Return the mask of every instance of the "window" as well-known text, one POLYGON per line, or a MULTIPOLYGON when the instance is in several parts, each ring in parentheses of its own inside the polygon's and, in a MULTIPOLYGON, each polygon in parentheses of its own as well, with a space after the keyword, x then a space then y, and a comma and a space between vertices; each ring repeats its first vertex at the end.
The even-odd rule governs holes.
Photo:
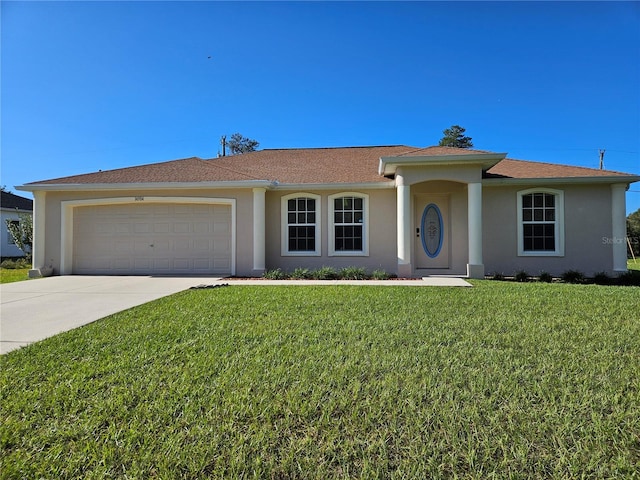
POLYGON ((321 251, 320 232, 320 199, 318 195, 298 193, 282 197, 281 205, 282 217, 282 255, 319 256, 321 251))
POLYGON ((564 256, 563 192, 549 189, 537 189, 518 192, 518 256, 564 256))
POLYGON ((329 235, 329 255, 368 255, 368 196, 356 193, 344 193, 329 196, 329 220, 330 224, 329 235))

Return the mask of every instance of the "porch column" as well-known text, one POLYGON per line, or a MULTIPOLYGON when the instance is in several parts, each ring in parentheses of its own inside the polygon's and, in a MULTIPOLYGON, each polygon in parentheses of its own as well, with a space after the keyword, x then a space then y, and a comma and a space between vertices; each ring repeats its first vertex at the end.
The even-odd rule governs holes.
POLYGON ((265 229, 265 217, 266 213, 265 202, 265 188, 254 188, 253 191, 253 270, 259 273, 263 273, 265 269, 265 244, 266 240, 265 229))
POLYGON ((467 270, 467 274, 469 278, 484 278, 484 271, 482 245, 482 184, 479 182, 468 184, 467 192, 468 196, 468 242, 469 246, 467 270))
POLYGON ((614 272, 627 272, 626 216, 626 201, 625 197, 627 184, 614 184, 611 186, 612 192, 612 238, 613 260, 613 268, 614 272))
POLYGON ((411 220, 410 197, 410 186, 403 184, 403 177, 396 177, 397 183, 397 240, 398 276, 405 277, 412 277, 411 252, 411 220))
POLYGON ((30 278, 36 278, 42 276, 41 269, 45 267, 46 263, 45 250, 45 232, 46 210, 46 192, 42 191, 34 191, 33 216, 32 222, 33 230, 32 261, 32 268, 28 274, 30 278))

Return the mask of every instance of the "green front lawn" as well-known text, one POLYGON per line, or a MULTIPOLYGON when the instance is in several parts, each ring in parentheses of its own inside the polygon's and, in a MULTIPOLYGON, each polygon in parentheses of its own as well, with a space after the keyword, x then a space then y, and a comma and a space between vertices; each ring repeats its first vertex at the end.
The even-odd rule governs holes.
POLYGON ((188 291, 147 304, 0 357, 0 478, 315 478, 631 478, 638 475, 640 455, 640 288, 630 287, 476 281, 473 289, 357 286, 240 286, 188 291))
POLYGON ((627 266, 629 270, 640 270, 640 258, 636 257, 635 262, 634 259, 629 259, 627 263, 627 266))
POLYGON ((0 283, 10 283, 19 281, 28 280, 28 273, 31 268, 8 269, 4 268, 0 268, 0 283))

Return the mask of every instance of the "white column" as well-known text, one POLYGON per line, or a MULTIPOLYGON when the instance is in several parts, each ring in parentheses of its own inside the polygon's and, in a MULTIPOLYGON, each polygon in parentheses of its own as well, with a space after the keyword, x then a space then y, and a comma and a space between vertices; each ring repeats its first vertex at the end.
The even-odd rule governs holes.
POLYGON ((34 191, 33 218, 32 224, 33 226, 32 264, 32 271, 28 273, 30 277, 36 277, 41 276, 40 269, 46 266, 45 247, 45 233, 46 211, 46 192, 42 191, 34 191))
POLYGON ((402 176, 396 176, 397 186, 397 239, 398 275, 409 277, 412 275, 411 259, 411 227, 410 186, 404 185, 402 176))
POLYGON ((627 263, 626 224, 626 201, 625 197, 627 184, 614 184, 611 186, 612 192, 612 236, 613 258, 613 270, 617 272, 627 272, 627 263))
POLYGON ((467 273, 470 278, 484 278, 484 271, 482 245, 482 184, 478 182, 468 184, 467 192, 468 194, 468 241, 469 245, 467 273))
POLYGON ((266 188, 254 188, 253 191, 253 269, 259 271, 265 271, 265 257, 266 240, 265 227, 266 221, 265 216, 266 214, 265 199, 266 188))

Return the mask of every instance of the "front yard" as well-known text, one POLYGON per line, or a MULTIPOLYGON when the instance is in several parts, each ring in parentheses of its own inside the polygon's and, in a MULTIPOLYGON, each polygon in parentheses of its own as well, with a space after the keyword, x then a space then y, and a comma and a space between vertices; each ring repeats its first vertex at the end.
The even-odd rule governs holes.
POLYGON ((633 478, 638 475, 640 452, 640 288, 630 287, 477 281, 474 289, 353 286, 317 287, 241 286, 189 291, 147 304, 0 357, 0 478, 464 478, 633 478))

